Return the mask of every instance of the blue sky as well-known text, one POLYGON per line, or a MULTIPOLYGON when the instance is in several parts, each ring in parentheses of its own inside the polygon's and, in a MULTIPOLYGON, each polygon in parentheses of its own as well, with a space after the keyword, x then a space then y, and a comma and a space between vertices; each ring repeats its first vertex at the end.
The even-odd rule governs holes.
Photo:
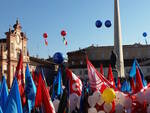
MULTIPOLYGON (((28 39, 28 49, 31 56, 39 55, 41 57, 46 58, 50 55, 51 57, 56 52, 62 52, 66 57, 66 53, 72 51, 87 47, 93 44, 98 46, 113 45, 113 40, 114 36, 113 34, 114 28, 113 16, 114 4, 114 0, 0 0, 0 37, 5 38, 4 32, 8 31, 9 25, 13 26, 13 25, 18 17, 23 28, 23 32, 26 32, 28 39), (99 30, 95 26, 95 21, 100 19, 103 23, 107 20, 111 20, 112 24, 111 28, 107 28, 103 25, 99 30), (63 43, 60 33, 63 29, 67 31, 66 40, 68 41, 68 45, 66 47, 63 43), (45 46, 44 41, 42 35, 44 32, 48 32, 48 46, 45 46)), ((144 38, 141 36, 144 31, 148 33, 148 43, 150 43, 149 39, 150 29, 150 13, 149 15, 150 9, 150 0, 120 0, 120 6, 121 20, 123 44, 130 44, 139 43, 145 44, 144 38)))

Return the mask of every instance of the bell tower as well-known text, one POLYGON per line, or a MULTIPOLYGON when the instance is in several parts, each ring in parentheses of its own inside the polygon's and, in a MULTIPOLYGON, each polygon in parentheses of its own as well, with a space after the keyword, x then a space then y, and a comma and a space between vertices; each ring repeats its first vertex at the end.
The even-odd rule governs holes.
POLYGON ((17 19, 15 24, 13 26, 14 29, 13 30, 9 29, 9 31, 4 34, 6 34, 7 52, 7 64, 8 62, 7 69, 7 79, 8 87, 10 88, 11 86, 16 69, 17 64, 19 59, 20 52, 22 52, 23 60, 23 74, 25 71, 25 66, 27 65, 25 64, 29 62, 29 56, 27 56, 27 39, 25 33, 22 32, 22 28, 20 24, 18 19, 17 19))

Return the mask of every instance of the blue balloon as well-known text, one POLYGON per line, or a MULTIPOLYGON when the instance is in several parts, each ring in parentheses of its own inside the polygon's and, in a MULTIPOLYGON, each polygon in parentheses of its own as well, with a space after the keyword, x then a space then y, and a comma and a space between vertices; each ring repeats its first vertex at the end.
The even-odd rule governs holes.
POLYGON ((53 55, 53 59, 54 63, 59 64, 63 63, 64 59, 62 53, 58 52, 57 52, 53 55))
POLYGON ((147 33, 145 31, 143 34, 143 37, 147 37, 147 33))
POLYGON ((108 28, 111 27, 111 21, 110 20, 106 20, 105 22, 105 26, 108 28))
POLYGON ((97 28, 100 28, 102 26, 102 22, 99 20, 97 20, 95 24, 97 28))

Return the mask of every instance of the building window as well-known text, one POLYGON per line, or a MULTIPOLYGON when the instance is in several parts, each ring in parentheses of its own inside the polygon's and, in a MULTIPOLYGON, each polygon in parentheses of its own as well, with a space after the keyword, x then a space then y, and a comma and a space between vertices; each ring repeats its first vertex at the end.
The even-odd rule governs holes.
POLYGON ((86 71, 85 69, 84 74, 87 75, 88 73, 87 69, 86 71))
POLYGON ((149 73, 150 72, 150 68, 147 68, 147 73, 149 73))
POLYGON ((25 46, 23 52, 24 50, 24 56, 26 56, 27 51, 26 53, 26 48, 25 46))
POLYGON ((80 61, 80 64, 83 65, 83 61, 80 61))
POLYGON ((72 61, 72 65, 76 64, 74 63, 76 62, 72 61))
POLYGON ((128 57, 128 52, 126 52, 126 57, 128 57))
POLYGON ((80 69, 79 74, 82 75, 82 70, 81 71, 80 69))
POLYGON ((14 45, 15 44, 11 43, 11 48, 12 54, 14 51, 14 45))
POLYGON ((7 49, 6 45, 4 45, 4 51, 8 50, 7 49))
POLYGON ((101 56, 104 60, 104 53, 102 53, 101 56))
POLYGON ((130 73, 130 69, 126 69, 126 71, 125 69, 126 73, 130 73))

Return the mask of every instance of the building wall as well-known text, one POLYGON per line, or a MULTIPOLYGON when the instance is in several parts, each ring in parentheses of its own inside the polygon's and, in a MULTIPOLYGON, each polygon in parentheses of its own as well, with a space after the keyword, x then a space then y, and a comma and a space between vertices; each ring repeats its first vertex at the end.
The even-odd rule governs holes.
MULTIPOLYGON (((99 72, 100 66, 100 64, 103 64, 104 70, 104 75, 107 76, 108 71, 108 67, 110 63, 110 61, 111 51, 113 50, 113 46, 104 46, 96 47, 92 45, 92 46, 82 49, 70 52, 67 53, 68 57, 68 64, 69 68, 73 70, 76 74, 81 76, 83 78, 88 78, 87 74, 86 57, 87 55, 88 57, 88 58, 99 72)), ((149 49, 150 51, 150 45, 132 44, 134 45, 124 45, 123 48, 125 70, 125 74, 127 78, 129 75, 130 70, 132 66, 133 60, 136 58, 138 61, 140 65, 145 77, 148 76, 150 76, 150 54, 149 49)))
MULTIPOLYGON (((81 76, 79 77, 83 79, 88 79, 88 72, 87 68, 78 68, 76 69, 71 69, 77 76, 81 76)), ((150 66, 141 66, 142 71, 144 75, 144 77, 150 76, 150 66)), ((131 68, 131 66, 127 66, 129 67, 125 67, 125 71, 126 73, 125 74, 127 78, 129 77, 129 73, 131 68)), ((106 68, 103 68, 105 78, 106 76, 107 78, 108 72, 108 68, 104 67, 106 68)), ((99 71, 97 72, 100 72, 100 68, 95 68, 99 71)))

